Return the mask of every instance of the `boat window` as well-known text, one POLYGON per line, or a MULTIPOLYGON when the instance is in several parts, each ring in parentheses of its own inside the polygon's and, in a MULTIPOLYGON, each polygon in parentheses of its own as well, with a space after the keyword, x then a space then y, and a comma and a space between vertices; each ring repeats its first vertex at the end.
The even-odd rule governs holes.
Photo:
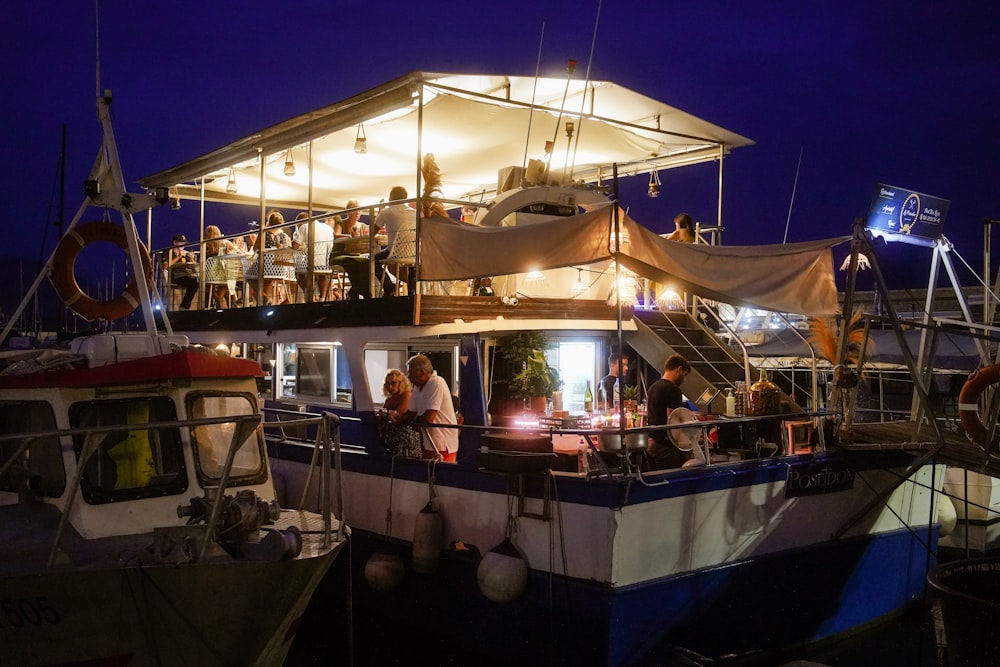
POLYGON ((406 361, 411 355, 422 354, 428 356, 436 373, 444 379, 453 393, 457 394, 460 389, 458 381, 459 375, 458 365, 459 361, 458 346, 452 343, 416 346, 412 345, 390 344, 385 345, 371 344, 365 347, 364 357, 365 367, 370 393, 374 404, 381 405, 384 401, 382 388, 386 372, 391 369, 397 369, 406 374, 407 370, 406 361))
POLYGON ((558 370, 562 383, 563 401, 564 409, 573 412, 584 412, 584 396, 588 381, 592 382, 592 391, 594 400, 598 399, 598 389, 595 383, 597 378, 602 377, 605 371, 598 361, 598 341, 592 338, 581 339, 551 340, 545 352, 548 363, 558 370))
MULTIPOLYGON (((18 455, 0 479, 0 490, 17 492, 28 486, 38 496, 58 497, 64 492, 66 484, 65 469, 58 437, 52 435, 33 439, 27 450, 18 455)), ((0 406, 0 436, 52 432, 56 430, 55 417, 50 405, 44 401, 1 401, 0 406)), ((0 466, 4 466, 24 443, 25 437, 9 440, 0 440, 0 466)))
POLYGON ((342 346, 334 343, 311 343, 309 344, 290 344, 282 346, 282 375, 280 379, 282 397, 351 406, 353 402, 353 385, 346 355, 342 346))
MULTIPOLYGON (((195 426, 192 433, 198 477, 202 484, 217 484, 221 477, 228 452, 234 438, 235 422, 195 426)), ((189 394, 187 398, 189 416, 194 419, 224 416, 253 415, 259 413, 254 398, 248 394, 223 394, 198 392, 189 394)), ((267 478, 263 438, 260 429, 256 429, 239 445, 234 457, 228 484, 234 486, 263 483, 267 478)))
POLYGON ((179 429, 171 426, 158 429, 140 428, 129 430, 109 430, 108 427, 176 421, 177 415, 173 401, 166 397, 138 397, 74 403, 68 411, 72 427, 91 429, 87 434, 74 436, 75 453, 79 461, 85 450, 94 450, 84 464, 84 474, 81 480, 81 489, 84 499, 91 504, 178 494, 187 490, 187 481, 179 429))

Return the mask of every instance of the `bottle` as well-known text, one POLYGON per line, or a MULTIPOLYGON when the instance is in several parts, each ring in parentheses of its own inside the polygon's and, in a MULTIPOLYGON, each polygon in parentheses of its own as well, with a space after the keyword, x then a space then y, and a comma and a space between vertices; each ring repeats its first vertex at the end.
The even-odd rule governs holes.
POLYGON ((589 465, 588 461, 589 455, 589 447, 582 435, 579 440, 578 449, 578 473, 587 474, 589 471, 589 465))
POLYGON ((608 405, 607 392, 606 388, 603 382, 601 382, 598 392, 599 396, 599 407, 602 413, 603 414, 607 412, 608 405))
POLYGON ((593 413, 593 394, 591 388, 591 384, 589 380, 587 382, 586 389, 584 395, 584 411, 587 413, 593 413))
POLYGON ((736 403, 732 388, 727 388, 725 398, 725 416, 731 417, 735 416, 735 403, 736 403))
POLYGON ((617 412, 619 410, 620 402, 620 378, 616 377, 613 387, 613 411, 617 412))

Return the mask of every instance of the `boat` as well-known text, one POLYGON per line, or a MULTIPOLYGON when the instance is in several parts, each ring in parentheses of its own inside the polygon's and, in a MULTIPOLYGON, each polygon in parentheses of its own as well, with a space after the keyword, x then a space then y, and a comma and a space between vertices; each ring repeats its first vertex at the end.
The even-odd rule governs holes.
MULTIPOLYGON (((90 193, 53 256, 64 260, 94 241, 112 242, 124 250, 133 268, 131 281, 120 296, 101 301, 79 291, 65 301, 105 330, 80 335, 61 345, 18 345, 0 351, 0 584, 2 599, 0 663, 23 665, 283 665, 311 596, 346 543, 347 529, 324 503, 320 513, 280 507, 266 451, 256 383, 263 374, 258 362, 194 345, 182 334, 114 330, 111 325, 140 304, 152 323, 145 280, 150 258, 136 236, 132 214, 156 204, 154 196, 125 193, 109 115, 110 92, 96 100, 105 140, 86 186, 90 193), (92 207, 106 209, 101 219, 77 224, 92 207), (122 224, 110 220, 111 209, 122 213, 122 224)), ((51 273, 58 290, 80 289, 64 283, 74 267, 72 261, 51 273)), ((331 451, 327 437, 321 442, 324 461, 331 451)), ((324 419, 311 421, 325 432, 324 419)))
MULTIPOLYGON (((565 78, 414 73, 259 132, 139 180, 147 192, 166 187, 177 199, 199 201, 200 224, 218 224, 234 238, 245 233, 246 221, 226 210, 304 210, 311 225, 358 211, 368 223, 367 251, 379 252, 374 219, 382 206, 412 203, 417 213, 415 250, 408 258, 416 290, 378 298, 313 302, 308 268, 326 264, 305 248, 305 299, 284 305, 159 311, 160 322, 206 346, 239 344, 270 371, 265 413, 274 424, 328 411, 337 415, 344 470, 342 486, 324 491, 314 485, 313 431, 290 426, 267 441, 273 470, 286 494, 317 506, 332 493, 348 497, 356 580, 353 603, 365 616, 504 664, 658 665, 675 659, 714 664, 766 664, 892 618, 920 601, 935 553, 942 468, 904 436, 866 442, 857 428, 848 438, 850 400, 822 399, 816 381, 795 400, 759 376, 734 336, 727 341, 702 317, 719 302, 823 318, 851 308, 838 299, 831 251, 852 236, 779 246, 726 247, 722 219, 697 224, 698 244, 669 242, 628 215, 617 177, 649 178, 648 195, 659 196, 659 173, 704 163, 717 165, 720 217, 723 162, 751 140, 611 82, 580 80, 570 70, 565 78), (456 464, 408 458, 387 452, 376 429, 383 374, 424 353, 458 396, 463 422, 456 464), (620 396, 587 413, 583 395, 605 374, 604 360, 615 349, 634 355, 640 396, 671 354, 683 354, 693 366, 684 393, 702 415, 655 428, 643 422, 620 396), (509 389, 518 370, 504 362, 504 350, 525 331, 543 334, 545 361, 561 373, 561 404, 535 412, 509 389), (694 465, 668 470, 651 469, 642 450, 656 429, 702 453, 694 465), (742 411, 728 416, 726 391, 743 389, 742 411), (409 188, 405 201, 385 201, 392 185, 409 188), (425 154, 433 153, 442 178, 426 167, 425 154)), ((258 274, 233 278, 230 291, 261 291, 267 253, 257 253, 258 274)), ((853 370, 840 373, 835 389, 848 397, 853 370)), ((383 267, 369 263, 372 294, 377 294, 383 267)))

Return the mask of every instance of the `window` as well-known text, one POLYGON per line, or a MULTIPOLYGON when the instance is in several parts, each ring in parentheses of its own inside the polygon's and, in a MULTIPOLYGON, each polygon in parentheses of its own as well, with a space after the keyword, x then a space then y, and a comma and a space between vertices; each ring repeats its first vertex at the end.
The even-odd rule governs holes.
POLYGON ((316 401, 324 403, 337 403, 351 405, 353 400, 353 384, 346 356, 341 345, 334 343, 317 343, 313 344, 288 344, 282 346, 281 355, 284 360, 280 384, 282 397, 316 401))
MULTIPOLYGON (((199 480, 206 485, 217 484, 221 478, 228 451, 233 441, 236 426, 235 422, 195 426, 191 431, 199 480)), ((228 483, 235 486, 261 483, 267 480, 263 440, 260 429, 253 429, 239 445, 235 455, 228 483)), ((258 414, 253 397, 248 395, 193 393, 187 397, 188 411, 192 420, 214 417, 258 414)))
POLYGON ((105 427, 134 424, 138 426, 152 422, 175 421, 177 417, 174 403, 167 397, 141 397, 76 403, 68 410, 72 427, 94 429, 89 434, 74 436, 74 449, 79 461, 86 452, 94 451, 83 463, 84 473, 80 483, 84 499, 92 504, 176 494, 186 491, 187 482, 179 430, 175 427, 157 429, 109 430, 105 427))
MULTIPOLYGON (((551 365, 557 369, 562 383, 563 401, 564 409, 573 412, 584 412, 584 397, 587 381, 594 382, 598 376, 597 354, 598 344, 596 339, 571 339, 550 341, 546 353, 546 357, 551 365)), ((598 391, 596 386, 592 386, 592 392, 596 401, 598 391)))
MULTIPOLYGON (((29 483, 37 495, 49 497, 58 497, 65 491, 66 479, 59 438, 55 436, 33 439, 27 450, 19 454, 0 479, 0 490, 18 492, 29 483)), ((0 435, 27 434, 53 431, 57 428, 51 407, 46 401, 2 401, 0 405, 0 435)), ((0 440, 0 465, 6 464, 17 450, 23 445, 24 439, 11 440, 0 440)))

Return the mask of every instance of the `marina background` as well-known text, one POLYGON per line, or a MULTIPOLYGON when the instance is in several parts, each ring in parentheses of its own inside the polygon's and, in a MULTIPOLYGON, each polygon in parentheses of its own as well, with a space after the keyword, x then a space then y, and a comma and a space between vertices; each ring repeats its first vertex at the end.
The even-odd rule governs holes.
MULTIPOLYGON (((876 182, 888 183, 952 200, 944 233, 975 268, 981 269, 984 218, 999 216, 994 184, 1000 135, 987 95, 1000 70, 991 46, 1000 8, 990 3, 885 2, 872 6, 790 2, 723 3, 568 2, 444 3, 437 5, 305 1, 283 6, 262 2, 177 3, 166 6, 106 0, 96 3, 14 3, 2 10, 7 32, 0 44, 0 60, 5 66, 5 94, 0 102, 0 140, 10 158, 4 181, 8 221, 3 253, 35 260, 51 251, 58 236, 61 127, 67 126, 65 221, 71 218, 81 198, 79 175, 88 172, 100 127, 94 122, 96 18, 99 13, 100 85, 113 91, 116 132, 126 177, 133 180, 291 116, 317 108, 413 70, 563 75, 569 58, 580 62, 574 78, 610 79, 753 139, 757 145, 734 152, 726 161, 724 219, 726 243, 778 243, 848 234, 853 220, 866 212, 876 182)), ((708 165, 660 174, 663 192, 657 200, 646 197, 646 177, 627 179, 622 197, 633 217, 655 230, 667 232, 681 209, 710 224, 716 218, 716 194, 708 165)), ((894 287, 921 287, 929 254, 924 248, 893 248, 882 263, 894 287)), ((155 213, 154 245, 166 245, 173 233, 197 231, 198 207, 185 205, 182 211, 155 213)))

